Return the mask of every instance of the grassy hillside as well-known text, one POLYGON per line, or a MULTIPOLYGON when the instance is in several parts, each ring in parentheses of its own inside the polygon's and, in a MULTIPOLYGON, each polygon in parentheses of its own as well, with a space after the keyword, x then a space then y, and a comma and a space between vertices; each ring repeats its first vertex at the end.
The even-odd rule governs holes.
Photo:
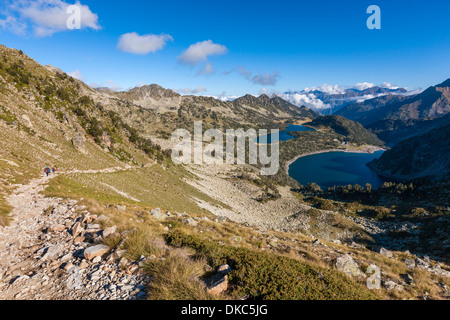
POLYGON ((127 125, 113 113, 105 111, 100 104, 96 103, 82 91, 85 85, 53 68, 41 66, 20 51, 0 46, 0 50, 2 58, 0 62, 0 163, 1 178, 0 191, 1 196, 0 200, 3 224, 9 207, 5 204, 4 198, 15 184, 26 182, 42 173, 45 166, 56 167, 58 172, 77 170, 98 170, 106 168, 144 165, 158 161, 165 162, 166 157, 160 147, 143 138, 132 128, 127 125))

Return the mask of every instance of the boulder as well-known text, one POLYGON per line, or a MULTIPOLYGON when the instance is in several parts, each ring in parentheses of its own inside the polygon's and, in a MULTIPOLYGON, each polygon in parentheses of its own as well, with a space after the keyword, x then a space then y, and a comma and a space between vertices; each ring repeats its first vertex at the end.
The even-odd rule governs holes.
POLYGON ((115 208, 120 211, 126 211, 126 206, 124 205, 116 205, 115 208))
POLYGON ((407 268, 410 269, 414 269, 416 265, 415 261, 410 259, 405 259, 404 261, 405 263, 407 268))
POLYGON ((64 247, 61 245, 52 245, 54 246, 49 246, 46 251, 46 252, 42 258, 42 260, 46 260, 51 261, 56 259, 63 253, 64 247))
POLYGON ((350 255, 347 254, 337 258, 336 262, 336 266, 338 270, 343 272, 350 276, 356 277, 361 276, 365 276, 361 271, 358 264, 350 255))
POLYGON ((419 258, 418 257, 415 261, 417 267, 421 269, 427 269, 429 268, 429 264, 423 260, 419 258))
POLYGON ((71 232, 73 237, 77 237, 78 235, 83 233, 84 232, 84 228, 82 226, 80 222, 76 222, 72 228, 72 230, 71 232))
POLYGON ((188 218, 183 220, 184 223, 190 225, 188 226, 196 227, 198 224, 198 222, 192 218, 188 218))
POLYGON ((84 269, 88 267, 89 266, 88 262, 84 259, 83 259, 80 264, 79 267, 79 269, 84 269))
POLYGON ((72 143, 75 149, 76 149, 84 154, 88 153, 87 152, 85 144, 83 137, 80 133, 77 133, 73 139, 72 137, 72 143))
POLYGON ((119 262, 119 267, 125 268, 129 263, 128 259, 127 259, 124 257, 122 257, 119 262))
POLYGON ((395 282, 391 281, 385 281, 383 284, 388 291, 391 291, 395 289, 397 285, 395 282))
POLYGON ((77 244, 82 243, 85 239, 85 237, 83 236, 77 236, 79 237, 75 237, 73 241, 76 245, 77 244))
POLYGON ((23 122, 22 120, 23 125, 29 128, 33 128, 32 122, 31 122, 29 117, 28 116, 28 115, 23 114, 22 117, 23 122))
POLYGON ((111 226, 113 227, 105 228, 102 233, 102 237, 105 238, 115 233, 116 233, 117 229, 117 226, 111 226))
POLYGON ((67 228, 63 225, 59 224, 55 225, 53 225, 48 228, 48 231, 51 232, 61 232, 65 230, 67 228))
POLYGON ((392 258, 393 257, 393 253, 390 251, 382 247, 381 247, 379 251, 380 254, 385 256, 389 258, 392 258))
POLYGON ((93 246, 88 248, 84 250, 84 258, 88 260, 92 260, 94 258, 98 256, 102 256, 103 255, 109 251, 109 246, 104 245, 100 244, 100 245, 93 246))
POLYGON ((405 284, 412 285, 414 284, 414 281, 412 277, 410 276, 412 275, 407 274, 403 274, 401 275, 402 279, 407 283, 405 284))
POLYGON ((96 232, 100 230, 100 225, 96 224, 88 224, 86 230, 89 232, 96 232))
POLYGON ((225 292, 228 288, 228 276, 221 273, 216 273, 216 274, 209 278, 205 280, 205 284, 207 285, 207 292, 210 294, 215 295, 219 295, 225 292))
POLYGON ((231 267, 227 264, 226 264, 219 266, 219 267, 217 271, 219 273, 223 274, 227 274, 231 272, 232 271, 231 267))
POLYGON ((60 259, 60 263, 65 263, 71 260, 73 257, 72 253, 69 253, 67 254, 60 259))
POLYGON ((158 220, 163 220, 167 218, 168 217, 167 214, 162 213, 160 209, 161 208, 156 208, 150 211, 150 215, 154 218, 158 220))

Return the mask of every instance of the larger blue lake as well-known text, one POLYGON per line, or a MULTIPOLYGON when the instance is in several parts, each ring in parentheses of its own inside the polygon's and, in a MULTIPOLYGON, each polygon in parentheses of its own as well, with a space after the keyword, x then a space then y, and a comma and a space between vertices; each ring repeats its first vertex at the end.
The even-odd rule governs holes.
MULTIPOLYGON (((315 131, 314 129, 300 125, 295 125, 291 124, 284 130, 279 132, 279 137, 278 141, 283 141, 289 140, 290 139, 294 139, 295 137, 289 134, 289 132, 304 131, 315 131)), ((267 143, 269 143, 276 142, 277 140, 273 138, 271 134, 268 134, 270 135, 258 137, 256 141, 259 143, 261 139, 261 137, 267 137, 267 143)))
POLYGON ((379 158, 384 151, 379 151, 372 153, 356 153, 335 151, 337 152, 330 152, 315 154, 299 158, 289 166, 289 175, 303 185, 314 182, 318 184, 323 189, 336 185, 358 184, 363 186, 367 183, 371 184, 373 188, 377 188, 386 181, 372 170, 365 165, 373 159, 379 158))

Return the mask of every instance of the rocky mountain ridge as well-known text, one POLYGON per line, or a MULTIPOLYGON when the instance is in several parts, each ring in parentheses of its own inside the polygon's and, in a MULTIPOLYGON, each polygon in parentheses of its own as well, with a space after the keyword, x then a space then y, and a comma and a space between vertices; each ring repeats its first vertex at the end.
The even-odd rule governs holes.
POLYGON ((371 130, 378 135, 383 140, 387 142, 396 142, 402 140, 401 133, 415 125, 420 125, 421 122, 427 121, 427 126, 432 127, 430 120, 437 120, 449 114, 450 112, 450 78, 440 84, 430 87, 421 93, 416 95, 408 96, 396 96, 390 95, 376 98, 359 103, 349 105, 335 112, 336 115, 341 115, 349 119, 360 122, 367 128, 371 130))

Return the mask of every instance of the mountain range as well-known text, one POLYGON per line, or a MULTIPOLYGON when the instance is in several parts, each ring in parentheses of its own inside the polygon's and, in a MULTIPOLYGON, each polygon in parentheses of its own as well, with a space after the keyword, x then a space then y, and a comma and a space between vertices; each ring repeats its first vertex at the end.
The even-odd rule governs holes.
POLYGON ((270 97, 264 94, 258 97, 246 95, 232 101, 222 101, 213 97, 189 95, 181 95, 169 89, 165 89, 155 83, 135 88, 125 92, 106 92, 102 90, 95 90, 94 96, 103 101, 106 108, 117 113, 127 119, 128 123, 138 128, 143 135, 167 138, 173 130, 180 128, 193 129, 193 121, 203 121, 205 129, 212 128, 248 128, 252 127, 259 128, 284 128, 287 124, 298 121, 302 122, 311 120, 319 115, 306 107, 298 107, 276 96, 270 97))
POLYGON ((366 85, 370 87, 357 87, 345 88, 338 86, 323 86, 318 88, 306 89, 298 91, 288 91, 280 94, 281 97, 294 104, 299 106, 304 105, 314 110, 323 114, 330 114, 345 106, 350 104, 388 95, 397 95, 402 96, 410 94, 406 89, 388 86, 366 85))
POLYGON ((357 121, 375 133, 383 140, 392 145, 404 139, 437 127, 447 121, 446 117, 450 111, 450 78, 440 84, 428 88, 424 91, 418 94, 409 96, 393 95, 388 95, 348 105, 335 112, 336 115, 341 115, 349 119, 357 121))

